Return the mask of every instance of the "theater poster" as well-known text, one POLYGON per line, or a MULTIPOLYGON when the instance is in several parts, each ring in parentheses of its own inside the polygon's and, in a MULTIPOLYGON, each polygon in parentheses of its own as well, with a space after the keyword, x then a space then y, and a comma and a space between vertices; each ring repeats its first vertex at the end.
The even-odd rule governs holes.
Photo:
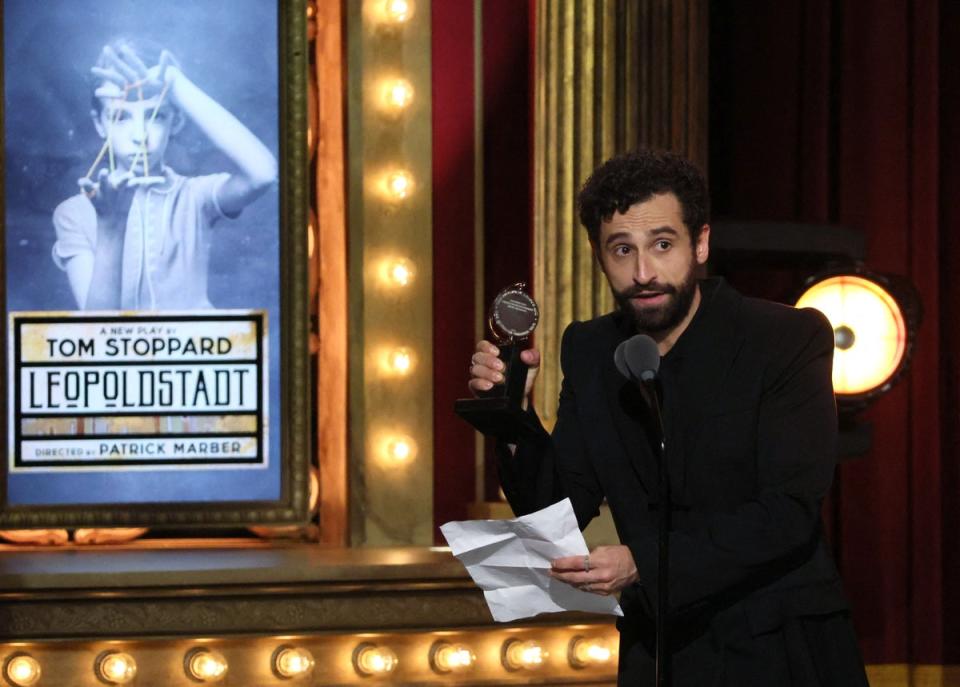
POLYGON ((306 439, 304 433, 306 361, 306 224, 297 189, 304 183, 304 151, 282 142, 301 140, 305 117, 293 104, 304 85, 303 3, 256 0, 81 0, 37 3, 32 0, 6 0, 3 4, 3 198, 5 463, 0 526, 137 524, 151 526, 297 522, 305 516, 306 439))

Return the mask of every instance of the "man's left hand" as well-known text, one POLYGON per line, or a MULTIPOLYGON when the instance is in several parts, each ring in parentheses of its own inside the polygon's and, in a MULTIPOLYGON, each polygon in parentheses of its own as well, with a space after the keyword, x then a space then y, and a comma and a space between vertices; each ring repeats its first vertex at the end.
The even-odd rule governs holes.
POLYGON ((587 556, 582 555, 559 558, 552 561, 551 576, 585 591, 605 596, 617 593, 626 587, 638 581, 639 577, 632 554, 626 545, 598 546, 587 556))

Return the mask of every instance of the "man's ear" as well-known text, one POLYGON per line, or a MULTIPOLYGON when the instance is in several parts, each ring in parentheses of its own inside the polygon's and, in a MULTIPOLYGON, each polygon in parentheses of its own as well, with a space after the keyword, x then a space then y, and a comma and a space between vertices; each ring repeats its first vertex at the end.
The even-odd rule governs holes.
POLYGON ((92 120, 95 128, 97 132, 101 138, 106 139, 107 137, 107 132, 105 129, 101 120, 100 112, 94 109, 90 109, 90 115, 92 120))
POLYGON ((697 264, 702 265, 707 262, 709 255, 709 249, 710 227, 708 224, 703 224, 695 246, 695 257, 697 264))

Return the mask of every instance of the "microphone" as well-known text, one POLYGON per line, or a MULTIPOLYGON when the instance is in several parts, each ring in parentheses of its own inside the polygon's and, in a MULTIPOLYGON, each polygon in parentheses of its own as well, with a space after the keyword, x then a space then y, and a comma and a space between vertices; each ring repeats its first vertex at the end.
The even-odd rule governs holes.
POLYGON ((614 357, 615 365, 622 375, 632 381, 646 384, 656 379, 660 363, 660 355, 656 342, 648 335, 638 334, 620 343, 615 351, 614 357))
POLYGON ((669 665, 667 658, 668 632, 666 616, 669 605, 669 538, 671 507, 671 499, 667 463, 667 454, 660 399, 657 389, 657 378, 660 362, 659 350, 655 341, 648 335, 638 334, 620 343, 614 352, 614 362, 620 373, 639 387, 653 417, 659 461, 657 495, 661 516, 658 523, 657 603, 655 617, 655 686, 660 687, 671 684, 669 665))

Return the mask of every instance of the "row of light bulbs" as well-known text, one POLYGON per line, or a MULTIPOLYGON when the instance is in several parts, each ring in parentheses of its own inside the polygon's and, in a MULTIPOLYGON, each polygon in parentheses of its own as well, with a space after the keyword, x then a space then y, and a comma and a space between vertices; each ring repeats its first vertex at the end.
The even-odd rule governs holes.
MULTIPOLYGON (((503 668, 510 672, 538 669, 548 661, 549 654, 537 640, 524 640, 512 638, 504 642, 501 649, 501 663, 503 668)), ((431 646, 428 657, 431 669, 440 674, 467 672, 475 668, 478 661, 470 646, 439 641, 431 646)), ((590 638, 578 635, 570 640, 566 657, 570 666, 578 669, 609 664, 614 655, 606 639, 596 637, 590 638)), ((365 643, 358 646, 354 653, 354 668, 362 676, 383 676, 391 674, 396 668, 399 662, 395 652, 388 647, 365 643)))
MULTIPOLYGON (((204 647, 195 647, 186 652, 184 659, 184 672, 189 678, 202 683, 215 683, 223 680, 229 670, 226 658, 218 651, 204 647)), ((98 680, 108 685, 122 685, 130 683, 136 678, 138 667, 135 658, 127 652, 108 651, 101 654, 95 662, 94 672, 98 680)), ((313 670, 315 663, 312 654, 303 648, 282 644, 274 653, 271 660, 272 671, 280 679, 291 679, 305 675, 313 670)), ((38 684, 42 674, 41 663, 28 653, 17 653, 7 658, 3 672, 7 681, 15 687, 31 687, 38 684)))
MULTIPOLYGON (((399 119, 408 112, 414 101, 415 92, 410 80, 395 72, 381 75, 370 92, 372 103, 381 115, 389 119, 399 119)), ((406 202, 416 190, 416 180, 408 169, 397 166, 384 170, 376 179, 374 191, 387 203, 395 205, 406 202)), ((376 29, 399 30, 411 20, 415 9, 414 0, 376 0, 369 4, 371 21, 376 29)), ((392 379, 407 377, 413 372, 416 362, 415 352, 407 346, 386 347, 377 357, 378 368, 382 377, 392 379)), ((380 458, 389 466, 397 466, 411 462, 417 454, 417 443, 403 430, 385 436, 379 443, 380 458)), ((392 290, 409 288, 415 274, 414 265, 406 258, 396 257, 383 262, 378 272, 381 285, 392 290)), ((387 659, 384 665, 391 665, 387 659)))
MULTIPOLYGON (((227 659, 219 652, 205 647, 194 647, 184 655, 184 671, 189 678, 202 683, 216 683, 224 679, 228 671, 227 659)), ((430 648, 428 658, 431 669, 438 674, 470 672, 476 665, 477 657, 468 645, 437 641, 430 648)), ((357 674, 366 677, 387 676, 394 672, 399 663, 396 653, 388 647, 365 642, 358 645, 353 652, 352 663, 357 674)), ((535 670, 545 663, 549 655, 538 641, 513 638, 504 641, 501 653, 501 664, 507 671, 535 670)), ((94 665, 95 676, 107 685, 124 685, 132 682, 137 674, 137 662, 131 654, 118 651, 107 651, 99 656, 94 665)), ((577 635, 570 639, 566 658, 573 668, 584 668, 609 664, 613 652, 604 638, 589 638, 577 635)), ((310 651, 301 647, 282 645, 273 653, 271 661, 272 672, 280 679, 292 679, 305 676, 313 671, 316 662, 310 651)), ((14 687, 31 687, 38 684, 42 671, 39 661, 31 655, 21 652, 8 657, 4 667, 4 677, 14 687)))

